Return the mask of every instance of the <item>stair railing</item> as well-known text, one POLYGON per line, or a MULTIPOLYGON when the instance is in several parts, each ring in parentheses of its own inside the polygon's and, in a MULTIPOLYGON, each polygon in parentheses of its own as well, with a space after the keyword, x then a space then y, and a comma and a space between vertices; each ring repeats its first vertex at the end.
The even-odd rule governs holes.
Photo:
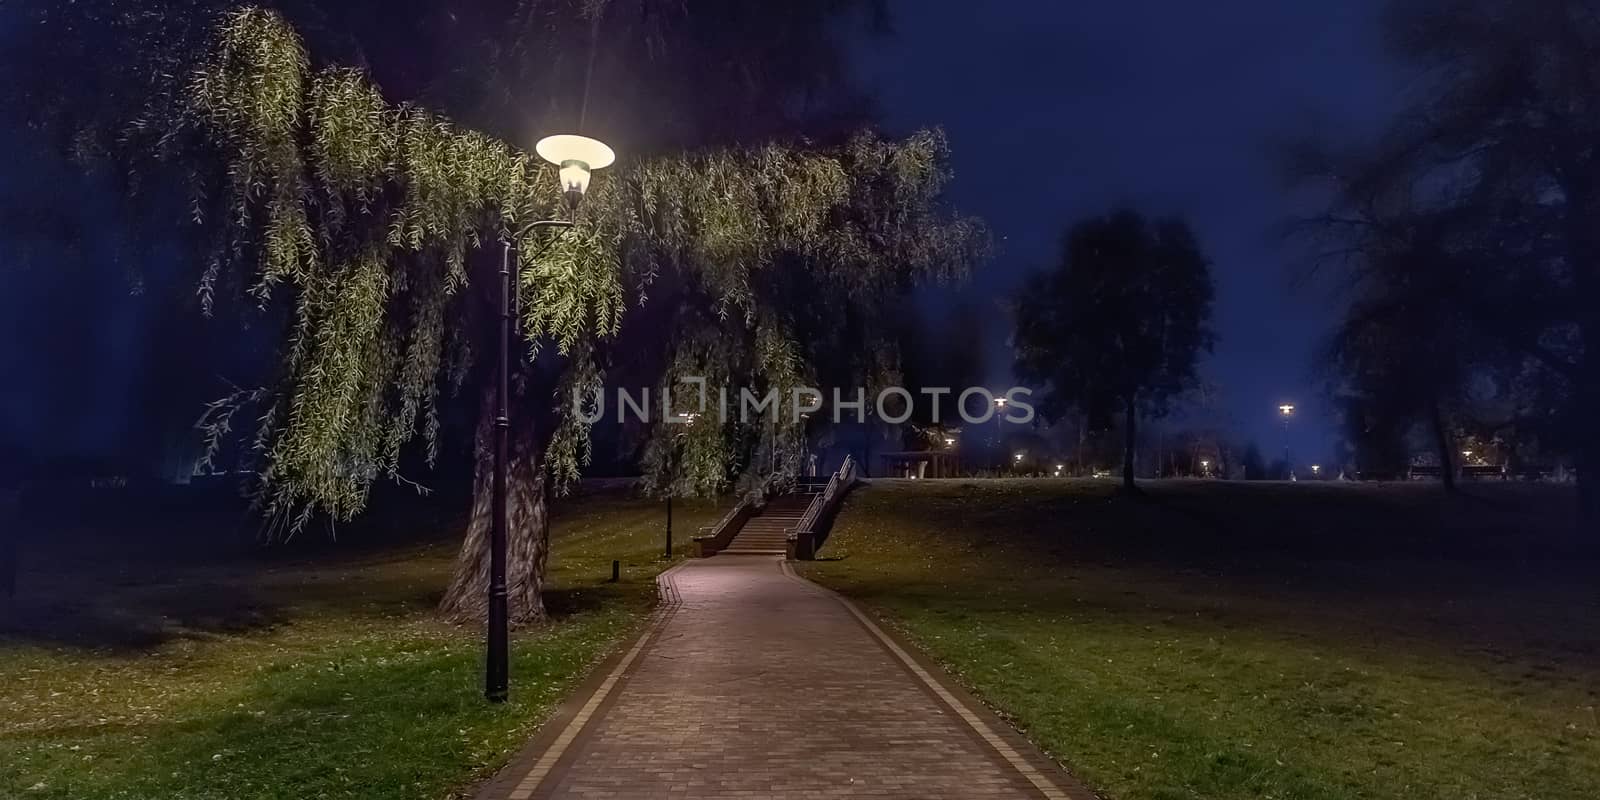
POLYGON ((727 548, 744 525, 779 487, 778 476, 771 476, 760 487, 745 494, 716 525, 701 527, 698 534, 692 537, 690 556, 694 558, 710 557, 727 548))
POLYGON ((831 477, 823 491, 815 495, 804 513, 795 526, 787 531, 787 557, 792 560, 813 560, 823 541, 819 531, 825 535, 824 523, 831 518, 844 496, 857 480, 859 471, 852 456, 846 456, 845 461, 831 477))

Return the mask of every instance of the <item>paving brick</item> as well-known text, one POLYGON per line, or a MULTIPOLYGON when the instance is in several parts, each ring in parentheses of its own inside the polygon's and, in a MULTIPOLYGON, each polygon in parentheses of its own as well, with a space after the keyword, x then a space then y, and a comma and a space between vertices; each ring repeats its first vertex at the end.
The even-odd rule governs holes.
POLYGON ((1064 790, 1053 768, 1013 732, 996 730, 990 716, 951 696, 928 667, 909 667, 844 604, 829 592, 785 573, 775 558, 755 556, 722 556, 690 563, 669 573, 663 595, 676 601, 585 725, 554 760, 554 751, 524 754, 483 790, 479 800, 538 798, 685 798, 759 800, 858 798, 1061 798, 1085 796, 1068 781, 1064 790), (939 689, 916 676, 919 668, 939 689))

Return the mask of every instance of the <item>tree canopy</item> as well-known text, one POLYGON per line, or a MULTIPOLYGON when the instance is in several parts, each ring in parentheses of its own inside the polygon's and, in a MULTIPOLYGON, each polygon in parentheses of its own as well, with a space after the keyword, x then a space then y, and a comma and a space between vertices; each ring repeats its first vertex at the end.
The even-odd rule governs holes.
POLYGON ((1046 388, 1038 406, 1046 419, 1057 419, 1074 410, 1084 414, 1093 428, 1105 430, 1117 412, 1124 415, 1127 438, 1124 469, 1125 485, 1132 487, 1137 417, 1166 415, 1172 399, 1196 383, 1199 357, 1213 348, 1215 337, 1209 326, 1214 292, 1207 261, 1188 225, 1176 218, 1149 222, 1133 211, 1122 211, 1076 224, 1063 239, 1061 259, 1053 270, 1033 276, 1016 298, 1016 365, 1019 376, 1046 388))
POLYGON ((1368 338, 1368 351, 1426 379, 1405 381, 1411 407, 1427 407, 1434 392, 1459 407, 1489 386, 1504 423, 1537 433, 1542 446, 1562 448, 1576 458, 1590 512, 1600 512, 1600 495, 1593 482, 1600 459, 1600 426, 1585 409, 1600 401, 1600 363, 1593 342, 1600 333, 1600 238, 1592 221, 1600 214, 1600 160, 1592 143, 1600 127, 1595 87, 1600 84, 1600 19, 1589 4, 1552 0, 1529 3, 1504 0, 1393 0, 1385 24, 1390 48, 1418 74, 1414 102, 1376 142, 1301 148, 1295 162, 1296 175, 1316 177, 1334 190, 1329 212, 1303 225, 1317 243, 1319 266, 1333 265, 1353 291, 1346 332, 1381 323, 1386 329, 1368 338))
MULTIPOLYGON (((946 178, 944 139, 934 132, 893 143, 865 133, 832 150, 807 151, 769 145, 629 162, 595 181, 573 234, 543 248, 520 223, 561 213, 553 168, 496 140, 458 127, 414 105, 391 106, 356 70, 311 68, 303 44, 280 16, 251 8, 227 16, 208 64, 195 77, 193 124, 205 127, 227 157, 227 235, 200 288, 207 298, 231 286, 264 305, 282 298, 292 306, 279 387, 241 395, 264 405, 254 437, 262 454, 261 487, 277 510, 322 508, 340 517, 358 511, 374 478, 399 475, 402 448, 418 433, 430 453, 437 443, 439 390, 461 382, 473 353, 461 319, 471 279, 468 253, 486 239, 522 237, 518 273, 522 331, 534 351, 551 344, 593 381, 592 342, 617 333, 625 306, 624 285, 647 287, 665 270, 677 271, 699 293, 720 330, 747 333, 723 346, 744 346, 751 371, 781 382, 804 370, 791 326, 764 285, 776 263, 834 297, 873 299, 918 281, 959 276, 984 244, 980 225, 942 216, 935 202, 946 178)), ((576 474, 583 432, 567 415, 551 445, 552 469, 564 476, 576 474)), ((739 361, 727 353, 696 352, 691 335, 677 359, 725 364, 739 361)), ((230 425, 235 405, 215 408, 214 421, 230 425)))

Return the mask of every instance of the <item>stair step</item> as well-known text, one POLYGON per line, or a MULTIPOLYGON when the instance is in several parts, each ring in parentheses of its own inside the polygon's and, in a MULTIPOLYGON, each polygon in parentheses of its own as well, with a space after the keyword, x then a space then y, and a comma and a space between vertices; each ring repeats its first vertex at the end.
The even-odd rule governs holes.
POLYGON ((820 491, 820 486, 813 490, 803 486, 793 493, 775 498, 758 514, 747 520, 722 553, 733 555, 773 555, 786 553, 790 531, 798 526, 820 491))

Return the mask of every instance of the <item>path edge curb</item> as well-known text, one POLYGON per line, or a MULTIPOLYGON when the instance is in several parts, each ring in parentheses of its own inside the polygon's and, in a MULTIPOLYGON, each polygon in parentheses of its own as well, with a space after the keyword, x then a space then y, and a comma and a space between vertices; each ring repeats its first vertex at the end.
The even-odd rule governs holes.
POLYGON ((592 667, 587 675, 537 728, 533 734, 495 774, 471 791, 468 796, 476 800, 527 800, 539 795, 572 747, 590 727, 589 723, 614 701, 618 689, 632 669, 638 656, 655 637, 682 603, 675 581, 675 573, 690 563, 685 558, 655 576, 658 602, 639 632, 618 645, 613 652, 592 667))

